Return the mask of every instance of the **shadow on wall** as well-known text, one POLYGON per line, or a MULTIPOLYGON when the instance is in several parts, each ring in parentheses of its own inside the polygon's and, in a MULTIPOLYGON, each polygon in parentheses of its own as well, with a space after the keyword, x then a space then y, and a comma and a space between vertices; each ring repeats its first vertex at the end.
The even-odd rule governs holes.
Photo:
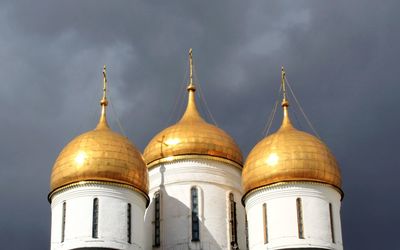
MULTIPOLYGON (((161 181, 159 188, 160 200, 160 245, 157 246, 155 237, 156 227, 156 208, 154 196, 152 199, 145 215, 146 235, 152 239, 146 239, 147 245, 146 249, 175 250, 212 250, 227 249, 227 247, 220 246, 203 223, 204 219, 201 212, 199 217, 200 237, 200 241, 192 241, 192 209, 187 205, 175 198, 169 195, 164 186, 164 179, 165 167, 164 165, 160 167, 161 181)), ((188 200, 190 196, 190 190, 188 190, 188 200)), ((199 204, 204 204, 201 200, 199 204)), ((202 210, 203 206, 198 208, 202 210)), ((200 195, 199 199, 204 196, 200 195)))

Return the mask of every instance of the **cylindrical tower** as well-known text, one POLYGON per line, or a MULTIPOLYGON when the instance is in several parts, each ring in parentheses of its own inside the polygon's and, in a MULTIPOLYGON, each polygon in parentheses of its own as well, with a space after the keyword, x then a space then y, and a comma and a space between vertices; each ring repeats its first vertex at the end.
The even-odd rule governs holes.
POLYGON ((144 215, 148 200, 148 172, 141 154, 127 138, 111 130, 106 122, 106 107, 108 103, 106 97, 106 75, 104 67, 104 92, 101 102, 102 110, 99 123, 96 128, 75 138, 62 150, 53 167, 50 183, 50 193, 48 197, 51 204, 52 217, 51 232, 51 250, 88 249, 122 249, 127 250, 144 249, 144 215))
POLYGON ((245 249, 245 217, 244 208, 240 202, 242 195, 240 182, 242 166, 242 155, 239 148, 231 137, 221 129, 204 121, 197 110, 195 100, 195 86, 193 82, 193 71, 192 54, 191 49, 189 53, 190 73, 188 88, 188 102, 186 110, 179 122, 174 125, 163 130, 152 139, 144 151, 144 157, 149 170, 150 189, 149 193, 151 201, 145 219, 148 234, 147 249, 245 249))
POLYGON ((249 250, 274 249, 343 249, 340 218, 340 210, 343 193, 341 189, 341 174, 336 160, 325 144, 315 137, 307 133, 300 131, 293 127, 288 114, 288 101, 286 100, 284 72, 282 68, 282 81, 284 97, 282 104, 284 115, 282 125, 278 131, 260 141, 251 151, 246 161, 242 175, 242 182, 245 194, 243 198, 247 213, 249 237, 249 250))

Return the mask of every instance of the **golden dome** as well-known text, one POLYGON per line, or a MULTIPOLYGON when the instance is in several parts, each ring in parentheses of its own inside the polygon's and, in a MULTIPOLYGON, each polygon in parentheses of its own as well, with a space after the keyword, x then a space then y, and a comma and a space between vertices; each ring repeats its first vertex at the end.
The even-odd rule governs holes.
POLYGON ((50 182, 50 195, 57 190, 70 184, 86 181, 97 181, 113 183, 131 187, 139 191, 146 197, 148 192, 148 176, 147 169, 141 154, 127 138, 111 130, 108 125, 106 119, 106 111, 107 101, 104 90, 103 98, 101 102, 102 108, 102 112, 99 123, 94 130, 81 134, 70 142, 62 151, 58 157, 53 167, 50 182))
POLYGON ((277 183, 291 181, 307 181, 323 183, 331 185, 341 190, 341 176, 339 167, 336 160, 326 145, 314 136, 294 128, 291 123, 287 112, 288 104, 285 96, 282 104, 284 111, 284 116, 282 124, 278 131, 260 141, 252 150, 249 154, 244 166, 242 173, 242 183, 245 194, 255 189, 277 183))
POLYGON ((192 55, 190 49, 190 82, 188 86, 188 102, 186 110, 179 122, 165 129, 156 135, 149 143, 145 149, 143 156, 149 168, 160 162, 179 158, 198 157, 212 158, 216 160, 227 161, 241 168, 243 163, 241 151, 235 142, 227 133, 215 126, 204 121, 197 110, 195 100, 195 87, 193 83, 192 64, 192 55))

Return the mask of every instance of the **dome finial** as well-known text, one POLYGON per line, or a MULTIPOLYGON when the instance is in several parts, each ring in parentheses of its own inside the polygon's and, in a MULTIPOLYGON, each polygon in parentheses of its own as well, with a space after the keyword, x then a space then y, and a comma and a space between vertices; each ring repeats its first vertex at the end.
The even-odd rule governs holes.
POLYGON ((281 82, 282 90, 283 94, 282 107, 289 106, 289 104, 286 97, 286 91, 285 78, 285 74, 286 74, 283 66, 282 65, 281 72, 281 82))
POLYGON ((102 108, 101 110, 101 114, 99 122, 96 128, 96 129, 105 128, 109 128, 106 118, 106 108, 108 104, 107 95, 106 97, 107 85, 107 78, 106 69, 106 65, 104 65, 102 73, 103 73, 103 96, 100 102, 102 108))
POLYGON ((196 106, 195 95, 196 88, 193 79, 193 55, 192 48, 190 48, 189 51, 189 82, 187 87, 188 95, 188 101, 186 110, 184 114, 181 119, 181 121, 203 121, 198 111, 196 106))
POLYGON ((193 80, 193 51, 191 47, 189 50, 189 84, 187 88, 188 91, 194 91, 196 90, 193 80))
POLYGON ((287 99, 286 88, 286 83, 285 79, 286 77, 286 73, 284 68, 282 65, 281 72, 281 85, 283 96, 282 102, 281 105, 283 108, 283 119, 282 123, 281 128, 290 127, 292 127, 288 112, 289 103, 287 99))

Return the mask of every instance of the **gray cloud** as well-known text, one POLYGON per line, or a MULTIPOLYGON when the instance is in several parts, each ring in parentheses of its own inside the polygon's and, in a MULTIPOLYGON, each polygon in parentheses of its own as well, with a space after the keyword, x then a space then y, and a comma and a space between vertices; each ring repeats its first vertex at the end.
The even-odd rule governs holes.
MULTIPOLYGON (((397 180, 399 161, 395 155, 399 145, 395 130, 400 127, 400 119, 395 106, 400 88, 396 77, 400 44, 398 8, 397 1, 374 2, 358 1, 321 2, 317 1, 254 1, 250 3, 241 1, 220 1, 212 3, 189 1, 95 1, 5 1, 0 3, 0 109, 2 116, 0 127, 2 141, 0 155, 3 164, 0 170, 0 237, 4 249, 45 249, 49 247, 50 225, 50 209, 46 199, 51 167, 60 150, 73 137, 94 127, 98 119, 102 65, 107 64, 109 69, 110 93, 113 105, 128 137, 141 149, 159 131, 178 118, 184 102, 182 88, 187 78, 187 48, 194 47, 197 79, 209 107, 219 126, 234 137, 246 155, 262 136, 262 132, 273 104, 278 97, 280 66, 285 64, 288 78, 297 96, 317 130, 339 160, 343 172, 345 197, 343 202, 342 219, 345 248, 351 249, 383 249, 395 246, 400 204, 392 196, 399 187, 397 180), (173 113, 173 108, 177 98, 180 104, 173 113)), ((294 107, 298 127, 308 129, 299 111, 294 107)), ((115 113, 110 113, 111 124, 118 131, 115 113)), ((272 128, 279 126, 280 118, 279 112, 272 128)))

